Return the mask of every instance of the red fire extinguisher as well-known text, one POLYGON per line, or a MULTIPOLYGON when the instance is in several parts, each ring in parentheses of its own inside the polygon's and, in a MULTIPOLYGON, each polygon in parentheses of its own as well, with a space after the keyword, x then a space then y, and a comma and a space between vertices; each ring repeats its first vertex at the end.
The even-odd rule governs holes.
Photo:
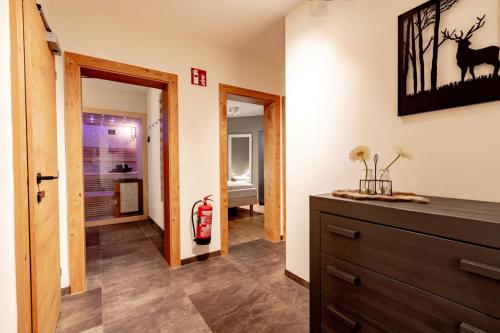
POLYGON ((211 232, 213 207, 210 203, 211 199, 209 198, 213 195, 209 195, 200 200, 195 202, 192 208, 192 224, 194 237, 194 241, 199 245, 206 245, 210 243, 211 239, 211 232), (198 207, 196 215, 197 217, 196 228, 194 219, 195 215, 195 210, 196 206, 201 203, 198 207))

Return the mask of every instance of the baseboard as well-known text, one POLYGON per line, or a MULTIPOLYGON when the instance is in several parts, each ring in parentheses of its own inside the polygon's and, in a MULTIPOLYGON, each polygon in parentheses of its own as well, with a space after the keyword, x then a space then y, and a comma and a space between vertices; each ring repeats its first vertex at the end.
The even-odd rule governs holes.
POLYGON ((155 228, 158 232, 163 233, 164 233, 164 231, 159 225, 159 224, 150 217, 148 218, 152 223, 153 228, 155 228))
POLYGON ((100 220, 85 222, 85 228, 98 227, 112 225, 126 223, 140 222, 148 220, 150 218, 146 215, 135 215, 133 216, 129 216, 100 220))
POLYGON ((221 255, 221 251, 219 250, 217 251, 216 251, 187 258, 181 260, 181 265, 185 265, 190 264, 195 262, 204 261, 210 258, 217 257, 221 255))
POLYGON ((309 289, 309 282, 305 280, 291 272, 285 269, 285 276, 296 283, 307 289, 309 289))
POLYGON ((66 288, 61 288, 61 296, 65 296, 70 294, 70 287, 64 287, 66 288))

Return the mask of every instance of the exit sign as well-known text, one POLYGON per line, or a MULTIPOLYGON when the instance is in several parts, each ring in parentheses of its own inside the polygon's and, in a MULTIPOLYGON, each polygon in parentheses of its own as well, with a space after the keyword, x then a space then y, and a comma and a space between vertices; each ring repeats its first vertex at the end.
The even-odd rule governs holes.
POLYGON ((206 87, 207 85, 207 72, 204 70, 199 69, 195 68, 191 68, 191 82, 194 86, 195 85, 206 87))

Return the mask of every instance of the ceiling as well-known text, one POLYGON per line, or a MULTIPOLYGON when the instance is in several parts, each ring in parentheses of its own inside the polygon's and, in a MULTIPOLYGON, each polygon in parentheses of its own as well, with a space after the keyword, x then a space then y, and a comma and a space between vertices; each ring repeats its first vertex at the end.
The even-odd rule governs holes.
POLYGON ((284 58, 284 16, 299 4, 307 0, 152 0, 139 1, 135 0, 115 0, 111 1, 95 0, 64 0, 84 2, 100 8, 133 18, 135 24, 146 22, 164 27, 209 42, 242 51, 257 52, 262 49, 262 53, 272 54, 277 53, 284 58))
POLYGON ((261 105, 242 102, 238 101, 228 100, 227 102, 228 114, 228 118, 246 117, 257 116, 263 116, 264 114, 264 107, 261 105), (229 113, 229 109, 233 107, 239 107, 237 116, 229 113))

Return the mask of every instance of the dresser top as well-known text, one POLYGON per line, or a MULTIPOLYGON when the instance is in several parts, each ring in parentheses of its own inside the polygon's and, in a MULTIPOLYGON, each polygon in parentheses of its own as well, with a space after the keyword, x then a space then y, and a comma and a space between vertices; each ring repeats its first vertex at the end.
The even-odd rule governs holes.
POLYGON ((360 200, 347 199, 335 197, 330 194, 310 196, 310 209, 387 225, 449 238, 456 239, 473 243, 500 248, 500 203, 487 202, 437 197, 428 197, 431 203, 425 204, 406 202, 395 202, 360 200))

